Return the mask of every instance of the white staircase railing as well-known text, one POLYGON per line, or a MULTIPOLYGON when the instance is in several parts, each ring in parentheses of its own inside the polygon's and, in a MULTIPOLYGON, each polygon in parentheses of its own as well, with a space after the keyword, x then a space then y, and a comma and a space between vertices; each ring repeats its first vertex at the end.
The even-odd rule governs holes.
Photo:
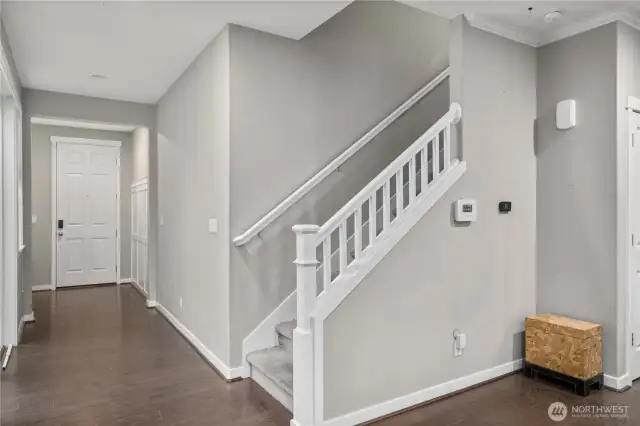
POLYGON ((459 104, 453 103, 446 114, 389 165, 331 218, 323 225, 297 225, 292 228, 296 234, 297 298, 297 327, 294 331, 294 411, 293 426, 319 426, 323 424, 323 326, 324 319, 370 271, 413 224, 403 223, 406 215, 416 222, 466 170, 466 165, 451 157, 451 127, 461 119, 462 110, 459 104))

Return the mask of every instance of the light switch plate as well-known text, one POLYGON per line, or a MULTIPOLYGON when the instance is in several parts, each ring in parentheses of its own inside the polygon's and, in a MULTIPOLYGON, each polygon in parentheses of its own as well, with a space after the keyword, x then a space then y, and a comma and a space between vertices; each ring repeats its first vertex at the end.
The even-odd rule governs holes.
POLYGON ((38 220, 37 215, 33 214, 35 215, 32 215, 32 224, 36 224, 38 220))
POLYGON ((218 224, 217 219, 213 218, 211 218, 210 217, 208 226, 209 230, 209 233, 214 234, 218 232, 218 224))

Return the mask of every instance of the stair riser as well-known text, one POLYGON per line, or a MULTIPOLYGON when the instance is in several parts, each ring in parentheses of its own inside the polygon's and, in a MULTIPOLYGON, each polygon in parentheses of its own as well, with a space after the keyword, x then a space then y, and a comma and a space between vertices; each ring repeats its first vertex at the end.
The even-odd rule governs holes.
POLYGON ((293 351, 293 341, 287 337, 282 335, 283 334, 278 333, 278 340, 279 346, 288 351, 293 351))

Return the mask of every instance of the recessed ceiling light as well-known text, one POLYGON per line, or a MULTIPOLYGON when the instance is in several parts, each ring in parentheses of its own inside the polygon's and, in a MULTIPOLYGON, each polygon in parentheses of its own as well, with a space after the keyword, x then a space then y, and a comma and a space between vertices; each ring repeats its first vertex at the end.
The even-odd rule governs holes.
POLYGON ((88 75, 92 78, 99 79, 107 79, 107 76, 104 74, 93 72, 88 75))
POLYGON ((551 11, 553 12, 546 13, 543 18, 546 23, 551 23, 562 18, 563 14, 559 11, 551 11))

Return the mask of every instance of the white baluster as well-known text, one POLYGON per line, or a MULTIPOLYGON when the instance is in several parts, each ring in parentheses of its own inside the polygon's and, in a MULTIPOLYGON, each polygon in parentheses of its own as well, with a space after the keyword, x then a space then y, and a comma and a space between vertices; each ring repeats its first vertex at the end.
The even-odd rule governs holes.
POLYGON ((403 209, 403 168, 405 167, 400 167, 399 171, 396 174, 396 219, 399 217, 403 209))
POLYGON ((355 213, 354 224, 354 241, 355 259, 353 260, 358 260, 360 257, 362 249, 362 205, 359 206, 355 213))
POLYGON ((427 188, 428 182, 428 160, 427 156, 428 154, 427 145, 420 151, 421 165, 421 194, 424 194, 427 188))
POLYGON ((440 135, 438 134, 432 141, 431 145, 432 147, 432 158, 433 178, 434 183, 440 173, 439 158, 439 141, 440 135))
POLYGON ((384 183, 383 188, 383 232, 387 230, 390 222, 390 181, 388 180, 384 183))
MULTIPOLYGON (((415 156, 412 156, 409 162, 409 206, 414 202, 416 195, 416 163, 415 156)), ((424 185, 423 190, 424 192, 424 185)))
POLYGON ((444 172, 447 171, 451 162, 451 149, 450 145, 451 135, 451 122, 445 127, 444 134, 444 172))
POLYGON ((348 265, 348 257, 347 234, 347 221, 345 220, 340 224, 339 229, 339 247, 338 247, 340 274, 342 274, 345 270, 348 265))
POLYGON ((295 225, 292 230, 296 233, 296 249, 297 257, 295 261, 297 272, 297 325, 293 335, 294 352, 293 357, 293 376, 294 398, 294 418, 300 426, 314 425, 314 388, 313 331, 311 327, 311 313, 315 306, 317 292, 316 271, 318 262, 316 257, 317 235, 319 227, 315 225, 295 225))
POLYGON ((375 242, 377 231, 377 218, 376 197, 377 191, 374 191, 372 195, 369 200, 369 246, 373 245, 374 240, 375 242))
POLYGON ((330 284, 332 280, 332 270, 331 247, 331 239, 330 235, 324 239, 322 243, 323 257, 323 276, 324 290, 326 290, 330 284))

